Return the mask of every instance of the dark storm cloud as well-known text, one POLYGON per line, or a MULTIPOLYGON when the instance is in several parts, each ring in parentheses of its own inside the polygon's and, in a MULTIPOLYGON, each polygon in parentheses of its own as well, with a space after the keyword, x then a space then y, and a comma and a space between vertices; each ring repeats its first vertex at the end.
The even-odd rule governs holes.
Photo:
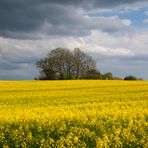
POLYGON ((7 61, 8 60, 0 59, 0 69, 3 70, 9 70, 16 69, 20 68, 20 65, 15 64, 7 61))
POLYGON ((119 6, 123 5, 124 8, 124 5, 131 4, 138 2, 144 2, 148 0, 94 0, 93 4, 92 2, 92 7, 95 8, 115 8, 119 6))
MULTIPOLYGON (((10 52, 1 53, 0 60, 1 65, 3 65, 7 68, 8 66, 6 65, 9 65, 13 67, 13 65, 17 65, 17 68, 20 63, 20 65, 23 64, 32 64, 34 63, 35 65, 35 61, 39 58, 35 55, 34 55, 30 52, 28 52, 23 50, 17 51, 19 50, 14 50, 13 52, 9 51, 10 52)), ((0 68, 1 70, 1 66, 0 68)), ((15 66, 14 67, 15 69, 15 66)))
POLYGON ((88 0, 44 0, 41 2, 48 2, 53 4, 54 2, 54 4, 69 5, 77 6, 82 7, 86 9, 89 8, 89 9, 92 8, 112 8, 116 7, 120 5, 128 4, 132 4, 138 2, 144 2, 148 0, 108 0, 110 1, 106 0, 90 0, 92 1, 88 0))
POLYGON ((7 31, 23 31, 33 31, 39 28, 40 25, 41 27, 42 21, 43 21, 45 16, 43 17, 41 16, 46 14, 42 8, 42 5, 39 3, 37 2, 36 4, 33 0, 31 1, 13 0, 14 1, 5 0, 1 0, 0 3, 0 21, 1 21, 0 25, 0 29, 5 31, 1 32, 4 34, 6 30, 7 31))
POLYGON ((21 46, 19 47, 12 46, 13 49, 11 49, 11 46, 7 45, 2 47, 4 48, 2 50, 0 47, 0 70, 15 70, 27 67, 28 65, 33 64, 35 65, 35 62, 38 58, 38 56, 31 51, 23 49, 23 47, 21 50, 21 46))
MULTIPOLYGON (((125 4, 130 4, 132 3, 146 1, 144 0, 126 0, 122 1, 116 0, 109 0, 111 1, 105 0, 70 0, 0 0, 0 36, 16 38, 30 38, 28 37, 33 38, 32 32, 40 32, 47 33, 50 35, 85 35, 89 33, 90 29, 95 28, 97 27, 100 22, 99 21, 96 25, 83 17, 79 9, 84 9, 82 10, 97 8, 110 8, 125 4), (43 28, 47 26, 47 29, 43 28)), ((111 28, 110 27, 109 31, 115 30, 111 28)), ((103 28, 103 30, 108 30, 108 28, 103 28)), ((102 29, 101 26, 100 24, 100 28, 102 29)))

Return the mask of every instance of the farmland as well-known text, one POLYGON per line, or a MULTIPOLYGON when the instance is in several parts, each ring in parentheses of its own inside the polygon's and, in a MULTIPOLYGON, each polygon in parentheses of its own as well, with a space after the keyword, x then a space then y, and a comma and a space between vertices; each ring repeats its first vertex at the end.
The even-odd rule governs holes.
POLYGON ((70 81, 0 81, 0 147, 55 147, 110 147, 148 147, 148 81, 115 81, 107 80, 109 81, 93 80, 72 80, 70 81))

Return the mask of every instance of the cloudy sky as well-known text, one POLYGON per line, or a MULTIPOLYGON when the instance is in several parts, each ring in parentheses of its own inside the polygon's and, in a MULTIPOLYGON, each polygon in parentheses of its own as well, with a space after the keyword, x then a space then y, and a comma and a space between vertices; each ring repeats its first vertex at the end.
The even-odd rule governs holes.
POLYGON ((102 72, 106 72, 111 71, 114 75, 122 77, 132 74, 136 76, 141 77, 144 79, 148 79, 148 0, 0 0, 0 79, 34 79, 34 77, 38 76, 38 71, 35 66, 36 60, 44 56, 52 49, 59 47, 63 47, 72 50, 77 47, 81 49, 94 57, 97 62, 98 69, 102 72))

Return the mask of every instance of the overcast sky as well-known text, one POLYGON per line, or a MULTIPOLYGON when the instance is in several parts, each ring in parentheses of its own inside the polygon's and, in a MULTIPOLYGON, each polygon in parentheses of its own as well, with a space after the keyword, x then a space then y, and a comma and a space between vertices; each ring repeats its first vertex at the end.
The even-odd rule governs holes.
POLYGON ((36 60, 45 56, 52 49, 59 47, 63 47, 72 50, 77 47, 93 56, 97 62, 98 69, 102 72, 106 72, 111 71, 114 75, 122 77, 133 74, 138 77, 142 77, 144 79, 148 79, 148 0, 0 0, 0 79, 33 79, 38 76, 38 71, 35 66, 36 60))

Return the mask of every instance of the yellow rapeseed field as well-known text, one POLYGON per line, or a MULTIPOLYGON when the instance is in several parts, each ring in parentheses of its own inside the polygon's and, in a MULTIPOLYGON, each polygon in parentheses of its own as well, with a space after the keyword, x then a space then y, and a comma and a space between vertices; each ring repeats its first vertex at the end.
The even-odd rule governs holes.
POLYGON ((99 80, 72 80, 70 81, 0 81, 0 147, 10 148, 17 147, 24 148, 22 147, 33 148, 44 147, 71 148, 96 147, 101 148, 106 148, 110 147, 115 148, 130 147, 137 148, 141 147, 146 148, 148 147, 148 81, 117 81, 105 80, 107 81, 99 80))

